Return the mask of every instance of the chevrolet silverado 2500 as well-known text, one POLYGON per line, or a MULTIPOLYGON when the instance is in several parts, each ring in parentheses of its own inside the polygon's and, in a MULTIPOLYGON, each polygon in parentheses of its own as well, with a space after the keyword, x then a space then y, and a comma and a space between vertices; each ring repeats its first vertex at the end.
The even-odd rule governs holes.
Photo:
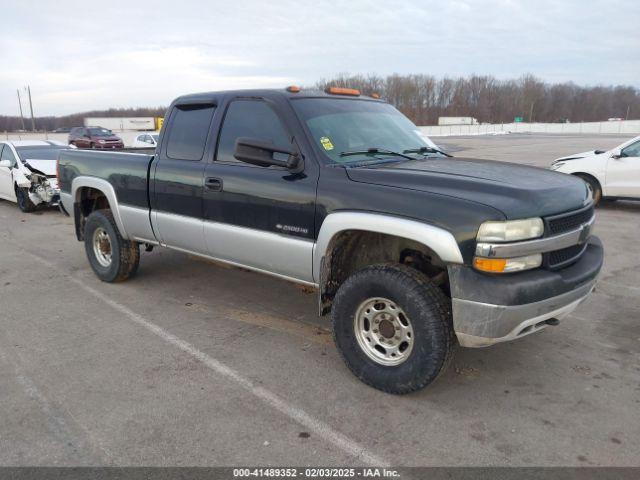
POLYGON ((123 281, 138 270, 140 245, 169 247, 247 268, 317 288, 320 315, 331 313, 335 344, 348 367, 363 382, 389 393, 407 393, 429 385, 447 366, 456 346, 480 347, 513 340, 558 323, 591 293, 604 258, 600 240, 591 234, 595 214, 588 188, 581 179, 527 166, 462 158, 450 158, 424 139, 415 125, 389 104, 348 89, 329 89, 324 92, 283 89, 203 93, 180 97, 171 104, 154 155, 108 152, 62 151, 58 159, 62 207, 74 216, 77 239, 83 241, 90 265, 101 281, 123 281))

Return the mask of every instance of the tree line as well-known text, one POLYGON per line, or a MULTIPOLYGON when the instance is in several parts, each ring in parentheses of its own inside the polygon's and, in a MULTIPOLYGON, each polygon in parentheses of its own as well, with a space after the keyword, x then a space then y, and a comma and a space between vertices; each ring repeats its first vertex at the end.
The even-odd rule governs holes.
POLYGON ((366 94, 377 93, 419 125, 436 125, 440 116, 471 116, 483 123, 512 123, 515 117, 520 117, 526 122, 574 122, 605 121, 609 118, 640 119, 640 90, 630 86, 579 86, 573 83, 546 83, 528 73, 518 79, 500 80, 494 77, 474 75, 464 78, 437 78, 433 76, 420 74, 402 75, 395 74, 384 77, 373 75, 359 75, 351 76, 342 74, 333 78, 321 80, 316 86, 321 89, 330 86, 357 88, 366 94))
MULTIPOLYGON (((471 116, 483 123, 509 123, 519 116, 526 122, 576 122, 603 121, 609 118, 640 119, 640 90, 631 86, 580 86, 571 82, 561 83, 548 83, 528 74, 517 79, 501 80, 491 76, 474 75, 457 78, 439 78, 424 74, 399 75, 395 74, 384 77, 376 75, 351 75, 341 74, 333 78, 320 80, 314 87, 321 89, 331 86, 356 88, 365 94, 376 93, 400 110, 418 125, 436 125, 440 116, 471 116)), ((160 117, 165 114, 166 107, 98 110, 57 117, 53 116, 35 118, 36 129, 50 131, 60 127, 82 126, 84 117, 124 117, 147 116, 160 117)), ((23 127, 19 116, 0 116, 0 131, 16 131, 23 127)), ((30 118, 25 118, 25 127, 29 131, 31 123, 30 118)))

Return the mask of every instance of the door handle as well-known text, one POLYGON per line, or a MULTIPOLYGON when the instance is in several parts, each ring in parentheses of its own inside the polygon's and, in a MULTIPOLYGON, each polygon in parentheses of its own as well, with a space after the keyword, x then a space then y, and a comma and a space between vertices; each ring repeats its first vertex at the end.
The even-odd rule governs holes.
POLYGON ((223 187, 223 183, 222 179, 213 177, 207 177, 205 180, 205 187, 210 190, 215 191, 222 191, 223 187))

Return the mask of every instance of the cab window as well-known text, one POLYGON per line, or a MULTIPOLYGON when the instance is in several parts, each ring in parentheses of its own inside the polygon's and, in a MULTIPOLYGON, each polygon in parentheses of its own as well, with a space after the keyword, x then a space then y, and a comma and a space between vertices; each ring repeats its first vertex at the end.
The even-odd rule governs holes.
POLYGON ((171 122, 171 128, 168 135, 167 147, 166 151, 167 157, 174 159, 192 161, 198 161, 202 159, 213 114, 215 107, 212 105, 183 105, 175 108, 171 122))
MULTIPOLYGON (((236 139, 240 137, 248 137, 270 142, 275 146, 284 147, 290 147, 291 139, 275 111, 265 102, 261 100, 234 100, 228 107, 221 130, 216 157, 216 161, 228 163, 241 163, 247 166, 253 166, 247 163, 241 162, 234 157, 236 139)), ((274 154, 274 158, 278 158, 278 154, 274 154)))

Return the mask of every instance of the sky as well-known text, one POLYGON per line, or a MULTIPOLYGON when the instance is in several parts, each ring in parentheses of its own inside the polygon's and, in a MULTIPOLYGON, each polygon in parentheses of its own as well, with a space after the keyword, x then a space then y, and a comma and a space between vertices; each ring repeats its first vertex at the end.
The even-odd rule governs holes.
POLYGON ((0 115, 18 115, 17 89, 30 84, 35 116, 59 115, 113 107, 144 107, 167 106, 174 97, 187 93, 228 89, 284 87, 293 84, 312 86, 317 80, 341 73, 387 75, 416 73, 453 77, 482 73, 506 80, 529 72, 549 82, 572 81, 581 85, 625 84, 640 87, 640 0, 485 0, 326 1, 230 0, 136 0, 130 1, 0 0, 0 115))

